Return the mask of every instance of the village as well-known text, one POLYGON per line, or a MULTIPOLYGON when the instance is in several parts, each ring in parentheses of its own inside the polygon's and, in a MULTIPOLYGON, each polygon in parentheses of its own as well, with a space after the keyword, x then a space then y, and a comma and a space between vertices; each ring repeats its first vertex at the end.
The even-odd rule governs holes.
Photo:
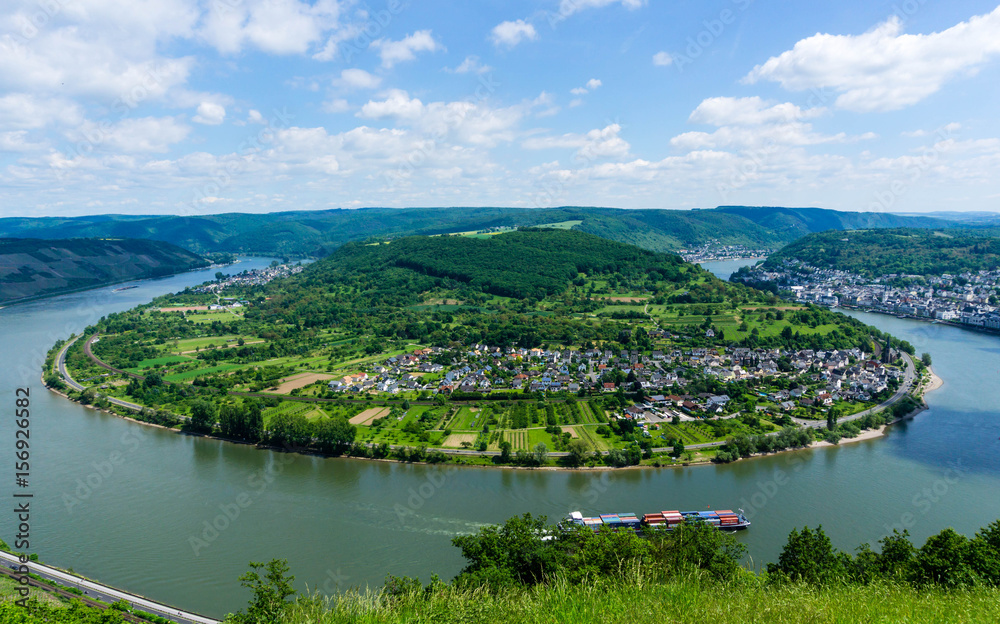
POLYGON ((794 260, 785 260, 781 269, 768 269, 758 266, 738 279, 749 282, 774 282, 781 289, 793 292, 797 301, 813 303, 829 307, 843 306, 882 313, 930 320, 947 321, 971 327, 1000 330, 1000 310, 996 293, 1000 285, 1000 270, 968 272, 957 275, 923 276, 890 274, 871 279, 841 270, 819 269, 794 260))
MULTIPOLYGON (((741 381, 754 388, 753 410, 807 417, 818 414, 837 403, 853 405, 859 411, 865 404, 881 399, 903 372, 871 359, 859 349, 823 351, 716 347, 643 351, 630 350, 584 349, 502 348, 476 344, 459 351, 433 347, 389 357, 360 372, 328 382, 329 388, 335 393, 415 393, 473 398, 487 398, 492 394, 508 397, 513 393, 535 393, 539 396, 626 394, 635 401, 633 406, 622 403, 612 416, 653 424, 666 420, 690 420, 734 417, 747 408, 746 397, 732 393, 686 392, 692 381, 710 379, 723 384, 741 381)), ((654 329, 650 337, 669 337, 669 333, 654 329)))
POLYGON ((282 278, 301 273, 304 267, 299 264, 294 265, 288 264, 272 264, 272 266, 261 269, 244 270, 240 273, 223 277, 198 288, 190 289, 193 294, 216 294, 228 288, 259 286, 266 284, 276 279, 282 278))

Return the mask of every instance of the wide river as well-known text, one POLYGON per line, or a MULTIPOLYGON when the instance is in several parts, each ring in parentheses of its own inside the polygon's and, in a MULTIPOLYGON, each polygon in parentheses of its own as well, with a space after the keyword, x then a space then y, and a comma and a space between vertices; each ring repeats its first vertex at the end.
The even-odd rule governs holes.
MULTIPOLYGON (((54 341, 81 330, 102 316, 209 279, 214 268, 141 283, 139 288, 113 293, 111 287, 0 309, 0 395, 7 404, 1 439, 12 455, 14 388, 31 388, 33 505, 31 549, 41 560, 177 606, 218 617, 242 607, 249 596, 236 580, 250 562, 287 557, 299 588, 329 592, 351 587, 378 586, 387 574, 451 578, 463 561, 450 539, 526 511, 556 520, 574 509, 589 513, 744 507, 754 525, 739 536, 749 548, 754 566, 775 559, 791 528, 821 525, 837 546, 847 549, 880 539, 894 527, 907 526, 917 542, 949 525, 968 535, 1000 516, 1000 339, 994 336, 877 315, 854 315, 911 342, 919 352, 929 351, 945 387, 927 396, 931 408, 881 439, 715 466, 678 469, 577 472, 446 468, 288 455, 192 437, 135 424, 79 406, 43 389, 38 372, 44 353, 54 341)), ((2 507, 0 537, 13 544, 15 523, 10 502, 2 507)), ((268 260, 254 258, 234 267, 238 270, 264 265, 268 260)), ((13 490, 13 461, 8 461, 6 478, 13 490)), ((714 267, 724 277, 739 264, 714 267)))

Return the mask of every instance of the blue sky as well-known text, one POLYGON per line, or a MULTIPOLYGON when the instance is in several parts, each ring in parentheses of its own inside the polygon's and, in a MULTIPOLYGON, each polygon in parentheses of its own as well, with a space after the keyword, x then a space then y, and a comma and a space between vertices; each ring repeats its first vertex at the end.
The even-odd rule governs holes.
POLYGON ((737 0, 667 3, 654 0, 565 0, 456 2, 373 0, 6 0, 0 13, 0 216, 81 215, 103 213, 197 214, 381 206, 597 206, 680 209, 733 204, 807 206, 870 211, 999 210, 1000 122, 996 113, 1000 78, 1000 7, 992 2, 913 0, 819 3, 737 0))

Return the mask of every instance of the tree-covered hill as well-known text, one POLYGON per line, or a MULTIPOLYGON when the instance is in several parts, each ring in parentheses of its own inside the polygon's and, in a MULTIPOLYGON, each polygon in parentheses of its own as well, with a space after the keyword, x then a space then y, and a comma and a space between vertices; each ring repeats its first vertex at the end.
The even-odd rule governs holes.
POLYGON ((807 233, 828 229, 852 229, 862 227, 947 227, 949 223, 938 219, 867 213, 851 213, 811 208, 725 207, 712 210, 628 210, 587 207, 568 207, 545 209, 452 207, 448 208, 369 208, 354 210, 297 211, 262 214, 225 214, 194 216, 137 216, 107 215, 81 217, 0 218, 0 236, 41 238, 108 237, 147 238, 169 242, 196 252, 271 253, 299 256, 323 256, 347 242, 378 238, 476 231, 494 228, 528 227, 554 223, 656 251, 674 251, 713 242, 775 249, 807 233))
POLYGON ((0 239, 0 304, 136 279, 163 276, 209 265, 208 260, 177 246, 159 241, 130 239, 79 239, 57 240, 23 239, 0 239))
POLYGON ((586 234, 568 230, 524 230, 482 239, 455 236, 441 237, 407 237, 387 244, 365 245, 350 243, 339 249, 330 257, 309 268, 313 277, 329 280, 353 279, 359 276, 383 275, 396 268, 426 277, 450 279, 485 293, 520 299, 529 297, 542 298, 562 291, 581 273, 616 273, 642 275, 655 281, 660 279, 676 282, 685 274, 684 263, 677 255, 660 254, 586 234))
POLYGON ((975 230, 894 228, 888 229, 845 232, 830 231, 810 234, 786 246, 767 260, 764 266, 775 267, 792 258, 814 267, 842 270, 869 276, 892 274, 935 275, 994 269, 1000 267, 1000 239, 975 230))

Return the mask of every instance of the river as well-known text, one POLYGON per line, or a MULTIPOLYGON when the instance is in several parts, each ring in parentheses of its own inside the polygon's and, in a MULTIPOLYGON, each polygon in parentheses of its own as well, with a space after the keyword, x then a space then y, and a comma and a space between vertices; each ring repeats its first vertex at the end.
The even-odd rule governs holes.
MULTIPOLYGON (((38 379, 43 354, 55 340, 80 331, 103 315, 212 278, 213 269, 139 283, 140 287, 113 294, 110 287, 0 309, 1 395, 13 408, 15 387, 30 387, 32 404, 32 549, 44 561, 128 590, 207 615, 220 616, 244 606, 250 594, 236 580, 250 562, 287 557, 299 588, 325 591, 379 585, 387 574, 418 576, 426 583, 433 571, 450 579, 463 563, 450 538, 527 511, 556 519, 575 509, 588 513, 744 507, 754 524, 738 537, 747 544, 756 566, 775 559, 791 528, 821 525, 838 547, 852 549, 906 524, 917 542, 949 525, 968 535, 1000 516, 1000 409, 993 394, 1000 385, 1000 338, 949 327, 862 313, 853 314, 930 352, 945 387, 927 396, 931 408, 877 440, 743 461, 724 466, 606 472, 529 471, 480 468, 455 469, 281 454, 154 429, 81 407, 45 390, 38 379)), ((0 536, 12 544, 15 525, 11 504, 2 506, 0 536)), ((2 442, 13 451, 13 425, 9 417, 4 421, 2 442)), ((251 260, 234 269, 265 265, 268 260, 251 260)))

